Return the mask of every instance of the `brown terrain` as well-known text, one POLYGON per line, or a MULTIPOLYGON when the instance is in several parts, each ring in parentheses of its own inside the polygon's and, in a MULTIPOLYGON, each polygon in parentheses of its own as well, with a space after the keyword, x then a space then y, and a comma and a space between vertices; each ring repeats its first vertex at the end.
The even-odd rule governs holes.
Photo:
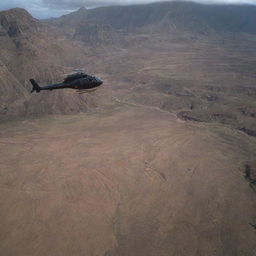
POLYGON ((256 95, 255 74, 256 52, 256 8, 252 6, 216 6, 187 3, 160 3, 156 4, 119 7, 107 7, 88 10, 82 8, 76 12, 50 21, 38 21, 23 9, 16 9, 0 12, 0 129, 0 255, 109 256, 214 256, 256 256, 256 95), (65 74, 77 68, 85 68, 88 72, 101 77, 106 83, 94 93, 81 95, 71 90, 44 92, 31 95, 28 79, 33 77, 41 84, 61 81, 65 74))

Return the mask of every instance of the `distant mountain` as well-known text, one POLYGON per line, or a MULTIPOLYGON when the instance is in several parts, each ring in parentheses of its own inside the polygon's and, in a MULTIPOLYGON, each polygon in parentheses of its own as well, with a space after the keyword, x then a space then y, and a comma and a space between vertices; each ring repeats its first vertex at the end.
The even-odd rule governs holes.
POLYGON ((94 24, 108 26, 115 30, 124 31, 132 31, 149 30, 155 32, 164 32, 168 33, 169 31, 178 30, 201 33, 218 32, 218 33, 229 32, 241 32, 245 33, 256 34, 256 6, 242 5, 205 5, 188 2, 163 2, 144 5, 122 6, 116 6, 104 7, 88 10, 82 8, 76 12, 64 16, 54 21, 54 23, 64 28, 75 28, 82 25, 86 27, 89 24, 94 24))

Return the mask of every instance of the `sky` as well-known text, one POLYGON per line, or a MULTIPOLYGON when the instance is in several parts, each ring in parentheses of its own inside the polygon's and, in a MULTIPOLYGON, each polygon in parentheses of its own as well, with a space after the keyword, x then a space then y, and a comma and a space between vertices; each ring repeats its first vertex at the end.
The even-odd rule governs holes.
MULTIPOLYGON (((98 6, 119 5, 138 4, 145 3, 160 2, 164 0, 0 0, 0 10, 5 10, 11 8, 19 7, 24 8, 30 12, 33 16, 37 18, 42 19, 53 17, 58 17, 76 10, 81 7, 91 8, 100 7, 98 6)), ((194 0, 197 2, 205 3, 205 4, 209 3, 213 3, 220 4, 218 3, 231 4, 233 3, 238 4, 256 4, 256 0, 194 0)))

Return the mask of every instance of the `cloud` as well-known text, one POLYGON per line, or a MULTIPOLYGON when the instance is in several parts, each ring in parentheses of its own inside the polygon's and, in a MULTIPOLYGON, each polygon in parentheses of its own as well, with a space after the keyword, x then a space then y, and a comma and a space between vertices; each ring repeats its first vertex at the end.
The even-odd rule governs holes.
MULTIPOLYGON (((140 4, 165 1, 163 0, 43 0, 44 3, 53 7, 60 8, 76 8, 84 6, 84 7, 91 8, 100 6, 115 5, 123 5, 136 4, 140 4)), ((233 3, 240 4, 256 4, 256 0, 194 0, 195 2, 206 3, 225 3, 229 4, 233 3)))
MULTIPOLYGON (((146 3, 160 2, 164 0, 3 0, 5 1, 0 0, 0 10, 3 10, 16 7, 26 8, 34 17, 41 18, 57 17, 68 13, 74 11, 80 7, 93 8, 101 6, 116 5, 142 4, 146 3)), ((206 3, 223 3, 230 4, 234 3, 239 4, 256 4, 256 0, 195 0, 195 2, 206 3)))
POLYGON ((43 0, 44 3, 49 6, 56 8, 60 7, 61 8, 76 8, 83 7, 92 8, 100 6, 105 6, 118 4, 122 4, 122 1, 118 0, 95 0, 97 1, 89 0, 72 0, 74 1, 68 0, 43 0))
POLYGON ((75 10, 75 8, 71 9, 66 7, 62 5, 58 7, 57 5, 53 8, 51 7, 54 7, 46 3, 42 0, 10 0, 2 2, 1 0, 0 1, 0 10, 4 10, 17 7, 26 9, 29 12, 35 17, 38 18, 43 19, 51 17, 58 17, 65 14, 69 13, 75 10))
POLYGON ((65 8, 67 7, 72 8, 76 8, 83 7, 92 8, 101 6, 120 5, 139 4, 145 3, 160 2, 165 0, 43 0, 43 2, 47 5, 54 7, 61 7, 65 8))

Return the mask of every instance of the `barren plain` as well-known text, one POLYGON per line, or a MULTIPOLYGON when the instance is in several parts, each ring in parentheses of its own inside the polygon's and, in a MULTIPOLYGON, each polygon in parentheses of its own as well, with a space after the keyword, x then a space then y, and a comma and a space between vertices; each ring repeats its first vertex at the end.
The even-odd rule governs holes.
POLYGON ((205 126, 186 123, 167 113, 150 108, 123 105, 112 109, 72 116, 46 118, 1 125, 1 153, 1 253, 5 255, 233 255, 255 255, 255 230, 248 224, 255 222, 255 193, 244 178, 243 169, 249 158, 255 150, 255 146, 243 132, 221 129, 214 125, 205 126))

